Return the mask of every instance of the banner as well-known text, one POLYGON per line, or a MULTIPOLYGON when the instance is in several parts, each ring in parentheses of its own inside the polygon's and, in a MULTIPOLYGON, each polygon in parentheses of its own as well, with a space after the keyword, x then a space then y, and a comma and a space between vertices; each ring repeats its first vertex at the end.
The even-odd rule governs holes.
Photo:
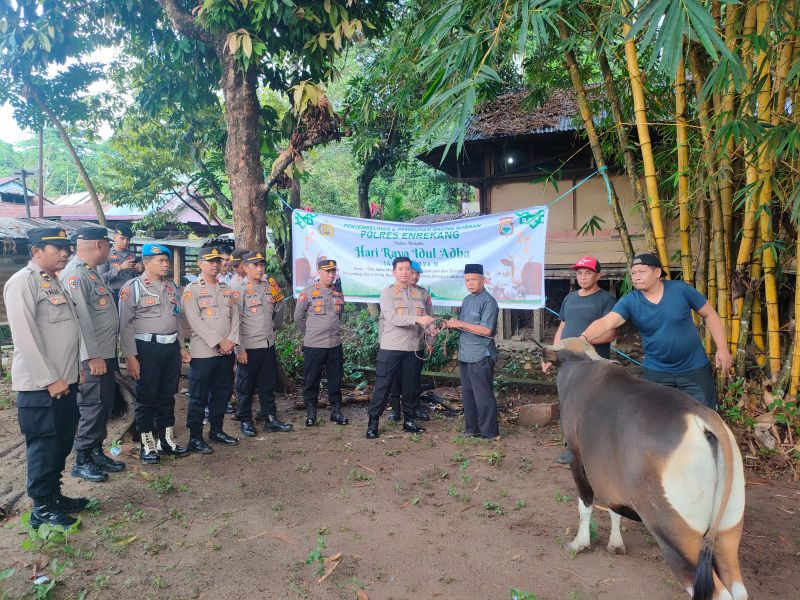
POLYGON ((541 206, 520 210, 422 225, 336 216, 293 210, 292 235, 294 264, 293 275, 293 291, 295 296, 316 280, 318 259, 336 259, 346 300, 356 302, 377 302, 382 290, 393 282, 392 261, 395 257, 406 256, 419 263, 423 271, 419 284, 429 290, 434 305, 459 307, 467 292, 464 286, 463 270, 466 263, 479 263, 483 265, 487 289, 503 308, 534 309, 544 307, 544 256, 548 209, 541 206))

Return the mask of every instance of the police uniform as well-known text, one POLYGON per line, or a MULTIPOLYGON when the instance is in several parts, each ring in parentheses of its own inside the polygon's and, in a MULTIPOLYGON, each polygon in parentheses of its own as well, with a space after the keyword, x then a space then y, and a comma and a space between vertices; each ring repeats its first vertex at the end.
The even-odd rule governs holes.
MULTIPOLYGON (((120 350, 127 357, 136 357, 140 364, 140 377, 136 383, 135 422, 142 436, 140 459, 146 463, 159 463, 158 452, 183 457, 188 451, 176 443, 174 435, 174 406, 181 370, 181 347, 186 336, 179 319, 180 307, 175 286, 165 279, 152 281, 146 272, 124 284, 120 291, 119 300, 120 322, 120 350)), ((142 252, 143 257, 164 255, 171 257, 170 249, 158 244, 144 244, 142 252)))
MULTIPOLYGON (((25 438, 27 465, 27 492, 35 504, 29 521, 35 529, 44 524, 70 526, 76 521, 66 513, 85 509, 87 499, 68 499, 60 493, 61 475, 72 446, 79 417, 76 399, 79 375, 80 326, 71 298, 54 274, 43 270, 32 260, 9 279, 4 288, 4 300, 14 345, 13 360, 11 369, 12 389, 17 392, 17 410, 20 429, 25 438), (48 386, 62 379, 69 387, 67 392, 59 397, 51 397, 48 386)), ((58 228, 35 228, 28 232, 29 246, 53 245, 68 251, 69 241, 65 231, 58 228)))
MULTIPOLYGON (((78 406, 81 414, 74 443, 76 458, 71 475, 93 481, 102 481, 108 478, 106 472, 118 472, 124 469, 124 463, 113 460, 104 454, 103 445, 107 432, 106 425, 116 397, 116 354, 119 319, 117 309, 107 285, 94 268, 75 254, 59 276, 63 287, 72 296, 81 329, 82 342, 80 354, 82 381, 79 385, 78 406), (107 371, 102 375, 91 375, 89 359, 103 359, 107 371)), ((77 241, 108 240, 106 227, 87 227, 77 230, 77 241)))
POLYGON ((426 299, 416 286, 393 284, 383 290, 380 297, 380 347, 377 358, 375 388, 368 408, 369 420, 367 437, 371 439, 378 437, 378 421, 385 407, 391 385, 395 377, 401 378, 403 412, 405 413, 404 430, 414 432, 424 432, 424 429, 417 426, 414 419, 414 392, 416 385, 418 363, 415 355, 425 334, 424 328, 416 323, 417 317, 427 315, 426 299))
MULTIPOLYGON (((326 375, 329 401, 331 408, 330 420, 341 425, 347 425, 348 421, 341 412, 342 401, 341 386, 343 371, 343 360, 341 330, 341 316, 344 306, 344 295, 333 287, 325 287, 318 283, 303 290, 299 295, 294 314, 294 322, 304 337, 304 385, 303 398, 307 412, 306 426, 315 426, 321 377, 324 369, 326 375)), ((336 270, 336 261, 327 259, 318 261, 318 269, 327 271, 336 270)))
MULTIPOLYGON (((237 350, 237 354, 246 353, 247 363, 237 362, 235 381, 237 399, 236 416, 241 422, 241 432, 249 438, 257 434, 252 418, 252 395, 257 389, 266 428, 272 431, 291 431, 292 425, 280 421, 277 417, 275 394, 277 363, 275 345, 274 322, 282 323, 284 304, 280 303, 276 306, 270 287, 262 281, 254 282, 246 280, 233 282, 233 291, 240 316, 240 346, 237 350)), ((246 264, 266 262, 261 252, 251 252, 243 256, 242 261, 246 264)))
MULTIPOLYGON (((124 250, 120 250, 112 245, 107 261, 104 264, 97 267, 97 272, 103 276, 108 286, 111 290, 115 301, 118 300, 120 290, 125 283, 138 276, 139 272, 134 268, 123 269, 120 265, 130 259, 137 259, 136 253, 128 249, 124 250)), ((130 239, 132 236, 132 231, 129 226, 121 225, 114 232, 130 239)))
MULTIPOLYGON (((231 289, 224 283, 208 284, 201 274, 195 281, 186 286, 182 296, 183 311, 192 330, 190 343, 189 398, 187 417, 187 426, 190 432, 189 450, 207 454, 210 450, 202 437, 204 409, 208 401, 210 429, 209 439, 218 443, 235 444, 239 441, 222 431, 225 410, 233 387, 234 347, 229 354, 221 354, 218 344, 227 340, 238 346, 240 323, 239 312, 231 289)), ((198 259, 204 261, 222 260, 222 256, 217 248, 202 249, 198 259)))

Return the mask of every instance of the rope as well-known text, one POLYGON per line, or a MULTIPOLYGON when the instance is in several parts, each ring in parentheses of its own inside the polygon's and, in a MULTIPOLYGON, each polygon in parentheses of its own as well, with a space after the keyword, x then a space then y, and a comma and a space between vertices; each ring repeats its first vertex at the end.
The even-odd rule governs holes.
POLYGON ((602 166, 573 186, 564 192, 546 205, 548 208, 568 196, 572 192, 594 177, 599 174, 603 177, 608 196, 608 203, 610 207, 612 203, 612 194, 610 182, 607 175, 607 166, 602 166))

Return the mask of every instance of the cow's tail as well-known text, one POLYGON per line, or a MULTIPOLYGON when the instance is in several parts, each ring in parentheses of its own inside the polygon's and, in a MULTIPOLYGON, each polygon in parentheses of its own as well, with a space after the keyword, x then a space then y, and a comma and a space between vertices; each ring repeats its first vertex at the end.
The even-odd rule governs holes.
POLYGON ((726 511, 733 485, 733 449, 729 433, 721 418, 714 414, 716 418, 708 419, 700 419, 700 425, 706 436, 716 460, 717 475, 713 507, 709 527, 704 535, 703 542, 695 572, 693 588, 693 600, 711 600, 714 594, 713 567, 714 544, 721 521, 726 511))

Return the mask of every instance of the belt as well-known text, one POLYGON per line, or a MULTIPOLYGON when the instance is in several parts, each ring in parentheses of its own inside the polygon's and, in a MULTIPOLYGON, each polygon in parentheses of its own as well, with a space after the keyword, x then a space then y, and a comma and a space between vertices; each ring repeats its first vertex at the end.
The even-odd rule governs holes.
POLYGON ((177 332, 175 333, 163 335, 159 334, 151 334, 147 333, 141 334, 135 334, 135 339, 147 342, 153 342, 163 344, 172 344, 176 342, 178 336, 177 332))

